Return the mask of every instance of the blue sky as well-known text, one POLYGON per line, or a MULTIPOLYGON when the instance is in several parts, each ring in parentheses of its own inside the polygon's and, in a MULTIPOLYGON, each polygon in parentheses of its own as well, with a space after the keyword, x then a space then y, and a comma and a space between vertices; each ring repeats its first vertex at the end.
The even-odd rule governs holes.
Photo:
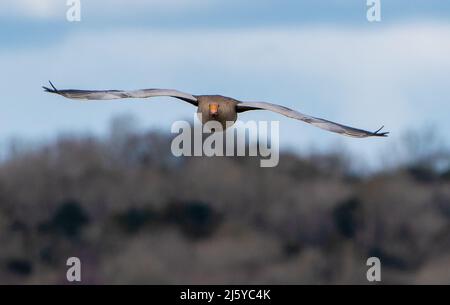
MULTIPOLYGON (((450 92, 450 1, 418 1, 382 0, 382 22, 367 23, 365 0, 346 0, 284 1, 190 0, 110 1, 82 0, 82 22, 67 23, 65 0, 1 0, 0 7, 0 82, 2 110, 0 114, 0 144, 13 137, 37 140, 48 139, 62 133, 84 132, 100 134, 106 131, 110 118, 123 113, 134 115, 143 129, 153 127, 169 133, 173 120, 191 119, 195 109, 184 103, 164 98, 107 102, 77 103, 43 93, 40 87, 50 78, 60 88, 106 89, 174 88, 195 94, 222 94, 244 100, 265 101, 279 103, 309 114, 366 129, 376 129, 383 124, 393 135, 387 139, 354 139, 341 137, 268 112, 245 113, 240 119, 280 120, 282 148, 299 149, 341 147, 373 158, 391 147, 405 131, 432 125, 443 130, 450 130, 448 97, 450 92)), ((449 142, 450 136, 443 132, 443 137, 449 142)))

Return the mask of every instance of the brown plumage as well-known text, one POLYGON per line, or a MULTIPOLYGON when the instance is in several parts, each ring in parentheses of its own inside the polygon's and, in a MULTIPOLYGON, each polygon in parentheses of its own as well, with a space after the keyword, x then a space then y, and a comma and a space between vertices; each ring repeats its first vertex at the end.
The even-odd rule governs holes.
POLYGON ((232 125, 237 119, 237 112, 236 107, 239 101, 226 97, 218 95, 205 95, 201 96, 196 96, 198 103, 197 113, 202 115, 199 118, 203 124, 209 121, 215 121, 219 122, 224 130, 232 125))
POLYGON ((146 89, 130 91, 118 90, 77 90, 71 89, 57 90, 50 81, 51 88, 43 87, 45 91, 73 99, 86 100, 107 100, 129 98, 145 98, 159 96, 170 96, 187 102, 197 107, 197 114, 201 114, 201 120, 203 124, 210 121, 217 121, 225 128, 231 126, 237 119, 238 113, 253 110, 268 110, 276 112, 288 117, 300 120, 326 130, 348 136, 361 138, 375 136, 382 137, 387 136, 388 132, 379 132, 383 127, 373 132, 351 127, 323 119, 303 114, 299 112, 280 105, 264 102, 242 102, 232 98, 219 95, 193 95, 170 89, 146 89))

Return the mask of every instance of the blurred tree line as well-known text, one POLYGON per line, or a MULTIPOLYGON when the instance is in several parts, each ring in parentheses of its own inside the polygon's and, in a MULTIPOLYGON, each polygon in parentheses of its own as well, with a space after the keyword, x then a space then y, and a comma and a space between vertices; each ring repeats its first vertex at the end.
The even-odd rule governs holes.
POLYGON ((114 120, 108 137, 78 136, 62 136, 48 143, 37 145, 20 144, 11 145, 8 154, 0 163, 0 284, 18 283, 23 284, 66 283, 66 258, 73 256, 81 258, 83 283, 164 284, 279 284, 366 283, 367 257, 378 256, 382 262, 382 283, 450 283, 450 157, 448 151, 430 130, 405 135, 404 141, 388 152, 392 163, 372 175, 359 175, 351 169, 353 159, 344 153, 337 152, 303 155, 287 152, 281 153, 279 167, 260 169, 258 157, 199 157, 175 158, 169 150, 172 136, 154 131, 137 132, 130 118, 121 117, 114 120))

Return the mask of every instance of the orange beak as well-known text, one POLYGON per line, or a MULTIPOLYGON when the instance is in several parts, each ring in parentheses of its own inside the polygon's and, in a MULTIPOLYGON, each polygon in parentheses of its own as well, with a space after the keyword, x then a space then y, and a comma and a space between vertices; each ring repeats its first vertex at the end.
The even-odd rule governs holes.
POLYGON ((218 114, 218 108, 219 108, 218 104, 209 104, 209 111, 211 116, 217 116, 218 114))

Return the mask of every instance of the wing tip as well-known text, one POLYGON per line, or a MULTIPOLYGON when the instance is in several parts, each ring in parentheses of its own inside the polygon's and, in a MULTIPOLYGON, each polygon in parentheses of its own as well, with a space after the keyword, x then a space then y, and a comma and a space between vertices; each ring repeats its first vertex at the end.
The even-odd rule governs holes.
POLYGON ((51 81, 49 81, 49 83, 52 88, 49 88, 45 86, 42 86, 42 88, 43 88, 45 92, 54 93, 58 93, 58 91, 56 87, 55 87, 51 81))
POLYGON ((384 127, 384 125, 379 128, 379 129, 372 133, 373 136, 384 137, 388 137, 389 133, 390 132, 380 132, 384 127))

